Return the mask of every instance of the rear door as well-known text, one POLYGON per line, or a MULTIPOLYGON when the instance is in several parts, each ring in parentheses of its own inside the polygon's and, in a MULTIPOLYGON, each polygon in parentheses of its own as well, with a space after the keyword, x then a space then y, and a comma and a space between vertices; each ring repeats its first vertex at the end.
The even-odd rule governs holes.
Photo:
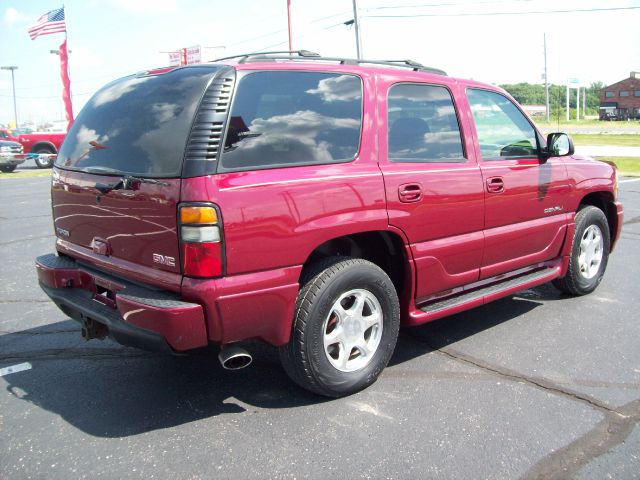
POLYGON ((378 83, 379 93, 378 113, 379 117, 380 167, 384 176, 389 219, 390 224, 402 230, 408 238, 417 269, 415 302, 420 303, 434 294, 476 281, 478 277, 483 245, 484 198, 481 174, 474 157, 472 143, 463 135, 468 119, 461 115, 453 99, 457 86, 417 82, 400 82, 394 77, 380 76, 378 83))
POLYGON ((566 225, 566 213, 563 201, 569 191, 565 166, 559 158, 541 159, 538 154, 542 139, 528 119, 510 99, 498 92, 477 88, 468 88, 467 95, 478 139, 478 152, 485 194, 485 245, 480 278, 488 278, 557 257, 564 240, 566 225))
POLYGON ((179 244, 176 229, 176 206, 180 199, 182 167, 185 147, 198 105, 217 67, 187 68, 128 77, 109 84, 94 95, 75 120, 61 148, 55 164, 52 187, 53 215, 59 250, 90 262, 101 268, 154 283, 160 282, 165 287, 179 288, 179 275, 172 277, 163 273, 180 274, 179 244))

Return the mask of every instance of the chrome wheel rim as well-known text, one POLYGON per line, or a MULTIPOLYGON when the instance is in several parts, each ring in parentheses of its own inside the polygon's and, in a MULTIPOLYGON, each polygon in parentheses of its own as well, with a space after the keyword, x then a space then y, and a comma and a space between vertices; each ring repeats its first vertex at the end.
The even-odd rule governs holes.
POLYGON ((602 232, 598 226, 594 225, 590 225, 583 234, 580 243, 580 248, 578 260, 579 269, 581 276, 587 279, 591 279, 597 275, 601 265, 603 257, 604 244, 602 232))
POLYGON ((383 328, 383 316, 380 304, 376 297, 369 291, 362 289, 354 289, 343 294, 335 301, 323 324, 323 337, 324 349, 326 357, 333 367, 340 371, 351 372, 362 369, 369 364, 380 344, 383 328))

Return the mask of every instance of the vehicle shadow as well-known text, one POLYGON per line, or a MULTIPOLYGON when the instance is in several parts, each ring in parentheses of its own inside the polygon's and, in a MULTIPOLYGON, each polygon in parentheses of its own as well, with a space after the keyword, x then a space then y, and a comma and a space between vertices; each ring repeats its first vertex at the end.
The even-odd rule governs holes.
POLYGON ((445 347, 481 332, 487 330, 514 319, 531 311, 541 305, 541 301, 547 301, 560 299, 564 296, 551 285, 542 285, 470 310, 453 315, 416 327, 402 328, 399 340, 398 347, 389 365, 396 365, 445 347))
POLYGON ((205 350, 186 356, 172 356, 145 352, 121 346, 109 340, 84 343, 78 341, 80 330, 76 323, 70 320, 0 336, 0 367, 30 362, 34 368, 2 377, 8 392, 15 397, 58 415, 75 427, 93 436, 113 438, 129 436, 160 429, 168 428, 223 414, 231 414, 260 409, 282 409, 320 403, 328 400, 302 390, 290 381, 281 367, 275 348, 257 343, 246 344, 254 357, 254 363, 248 368, 234 372, 223 370, 217 359, 217 349, 205 350), (15 342, 20 342, 25 345, 16 349, 15 342))
MULTIPOLYGON (((33 365, 32 369, 3 376, 7 391, 13 396, 59 416, 81 431, 97 437, 118 438, 176 426, 224 414, 231 414, 262 409, 283 409, 323 403, 331 400, 307 392, 298 387, 288 378, 280 365, 276 348, 256 342, 243 344, 254 356, 254 363, 246 369, 232 372, 222 369, 217 359, 217 349, 204 350, 187 356, 171 356, 149 353, 121 346, 109 340, 84 343, 79 341, 79 325, 69 320, 0 336, 0 367, 29 362, 33 365)), ((403 330, 390 365, 400 364, 517 317, 541 305, 538 301, 516 297, 510 297, 491 304, 419 327, 403 330)))

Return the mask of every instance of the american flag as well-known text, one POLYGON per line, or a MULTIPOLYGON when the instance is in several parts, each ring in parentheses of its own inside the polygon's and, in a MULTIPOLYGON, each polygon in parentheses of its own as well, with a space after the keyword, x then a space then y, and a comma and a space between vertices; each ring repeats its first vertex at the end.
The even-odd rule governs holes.
POLYGON ((66 28, 64 8, 53 10, 41 16, 35 24, 27 29, 32 40, 42 35, 46 35, 56 33, 66 32, 66 28))

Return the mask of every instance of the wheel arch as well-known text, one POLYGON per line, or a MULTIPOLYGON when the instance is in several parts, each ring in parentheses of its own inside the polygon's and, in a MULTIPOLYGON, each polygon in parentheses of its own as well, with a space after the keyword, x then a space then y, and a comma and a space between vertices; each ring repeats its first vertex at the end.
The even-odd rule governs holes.
POLYGON ((39 141, 33 145, 31 149, 31 153, 35 153, 39 148, 46 148, 52 151, 53 155, 57 153, 57 150, 55 146, 52 142, 46 141, 39 141))
POLYGON ((400 299, 407 288, 411 288, 411 269, 406 249, 406 242, 398 233, 390 231, 367 231, 334 238, 324 242, 313 250, 304 262, 300 277, 302 278, 307 270, 314 264, 324 258, 339 256, 362 258, 375 264, 387 273, 392 281, 400 299))
POLYGON ((614 201, 613 193, 606 191, 598 191, 596 192, 592 192, 584 196, 579 203, 579 209, 588 206, 592 206, 601 209, 606 216, 609 229, 609 234, 612 242, 615 237, 618 225, 617 226, 618 219, 616 207, 614 201))

